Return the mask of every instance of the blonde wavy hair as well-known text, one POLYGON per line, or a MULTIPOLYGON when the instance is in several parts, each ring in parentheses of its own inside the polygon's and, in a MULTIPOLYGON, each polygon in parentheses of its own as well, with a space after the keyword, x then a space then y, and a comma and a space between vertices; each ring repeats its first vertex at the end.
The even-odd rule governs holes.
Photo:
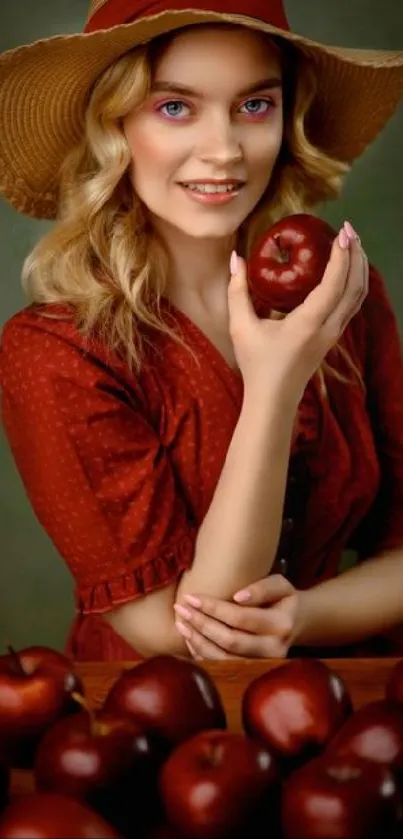
MULTIPOLYGON (((148 210, 135 193, 130 179, 131 153, 122 128, 123 119, 148 98, 156 61, 174 36, 169 34, 134 49, 119 59, 99 77, 89 94, 83 137, 67 156, 61 169, 58 220, 51 230, 41 238, 25 261, 22 276, 24 290, 32 301, 41 305, 57 304, 69 307, 80 331, 89 338, 95 335, 105 341, 110 350, 124 356, 130 368, 138 373, 141 369, 146 343, 152 344, 151 330, 157 330, 184 344, 180 334, 161 312, 161 300, 166 292, 168 255, 150 220, 148 210)), ((270 42, 279 48, 284 78, 284 134, 282 148, 266 192, 238 232, 237 249, 247 259, 257 235, 281 217, 296 212, 305 212, 321 202, 338 197, 348 165, 328 156, 313 145, 308 138, 306 128, 316 88, 315 75, 309 59, 286 41, 270 37, 270 42)), ((347 382, 347 378, 325 360, 318 372, 325 393, 325 372, 347 382)), ((363 381, 348 352, 340 343, 333 349, 342 355, 351 371, 363 381)), ((43 315, 56 316, 44 308, 43 315)))

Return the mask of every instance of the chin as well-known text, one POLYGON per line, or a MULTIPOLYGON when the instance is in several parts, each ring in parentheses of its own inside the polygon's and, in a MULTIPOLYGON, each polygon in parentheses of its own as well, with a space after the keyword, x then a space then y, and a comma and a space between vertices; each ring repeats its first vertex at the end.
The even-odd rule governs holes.
POLYGON ((197 206, 187 199, 185 205, 183 201, 178 202, 171 200, 168 204, 164 201, 164 206, 149 205, 149 210, 159 230, 165 229, 166 233, 170 230, 175 233, 194 239, 207 240, 218 240, 235 235, 240 227, 253 211, 257 203, 252 195, 246 196, 242 199, 225 206, 217 207, 197 206))
POLYGON ((233 225, 219 225, 207 225, 202 227, 198 226, 183 228, 184 227, 179 228, 184 235, 190 238, 202 240, 222 240, 234 236, 238 230, 239 224, 233 225))
POLYGON ((198 239, 219 240, 224 238, 231 237, 236 234, 247 215, 244 213, 221 209, 218 213, 217 210, 203 213, 198 213, 193 216, 189 213, 185 219, 182 212, 177 221, 172 216, 169 223, 184 235, 191 238, 198 239))

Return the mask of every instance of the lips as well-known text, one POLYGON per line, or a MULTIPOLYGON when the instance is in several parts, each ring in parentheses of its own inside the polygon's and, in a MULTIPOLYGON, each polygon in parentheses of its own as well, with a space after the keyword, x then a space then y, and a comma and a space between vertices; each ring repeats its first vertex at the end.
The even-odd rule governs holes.
POLYGON ((183 182, 180 183, 181 186, 191 191, 195 191, 203 193, 209 193, 237 191, 243 186, 245 182, 235 179, 225 179, 221 180, 215 180, 211 181, 201 180, 195 180, 183 182))
POLYGON ((232 178, 227 179, 214 179, 210 180, 204 179, 194 179, 185 181, 180 183, 184 186, 202 185, 220 186, 222 185, 241 186, 245 184, 244 180, 232 178))
POLYGON ((179 184, 185 189, 192 193, 196 193, 200 195, 226 195, 238 193, 244 183, 233 181, 220 182, 184 182, 179 184))

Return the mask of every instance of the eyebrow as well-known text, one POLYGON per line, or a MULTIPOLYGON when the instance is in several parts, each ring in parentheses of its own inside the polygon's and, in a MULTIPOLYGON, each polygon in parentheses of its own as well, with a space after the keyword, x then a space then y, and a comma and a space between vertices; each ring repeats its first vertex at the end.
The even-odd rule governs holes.
MULTIPOLYGON (((179 84, 175 82, 160 80, 153 83, 152 88, 152 92, 163 91, 173 92, 184 95, 189 95, 198 98, 203 98, 201 93, 190 87, 179 84)), ((282 80, 278 77, 269 77, 271 78, 262 79, 239 91, 238 96, 242 97, 243 96, 261 91, 265 89, 282 88, 282 80)))

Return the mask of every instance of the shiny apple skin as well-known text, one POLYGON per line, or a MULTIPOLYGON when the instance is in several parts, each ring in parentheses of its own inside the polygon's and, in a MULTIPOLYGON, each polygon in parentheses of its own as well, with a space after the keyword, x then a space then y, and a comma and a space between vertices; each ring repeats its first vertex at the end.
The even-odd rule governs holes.
POLYGON ((104 703, 105 711, 120 711, 128 714, 146 729, 157 732, 166 745, 167 753, 176 745, 201 730, 215 728, 226 729, 226 716, 224 706, 217 687, 207 671, 193 661, 169 655, 162 655, 152 657, 125 671, 112 687, 104 703))
POLYGON ((32 768, 37 746, 46 730, 59 718, 79 711, 79 706, 72 697, 73 693, 83 694, 84 690, 82 681, 77 675, 70 659, 53 649, 41 646, 32 646, 13 653, 0 656, 0 749, 13 766, 23 768, 32 768))
POLYGON ((382 699, 361 705, 339 730, 333 739, 328 745, 327 752, 332 755, 355 756, 378 763, 385 764, 391 767, 401 782, 403 770, 403 704, 390 700, 382 699))
POLYGON ((244 692, 241 710, 244 730, 250 736, 262 740, 279 760, 283 772, 288 773, 307 760, 319 754, 352 712, 353 708, 348 689, 341 677, 320 660, 307 658, 291 660, 262 674, 250 683, 244 692))
POLYGON ((57 793, 33 793, 13 800, 0 818, 0 839, 57 839, 103 839, 123 839, 116 830, 97 814, 81 802, 66 797, 57 793))
POLYGON ((100 709, 91 713, 84 711, 74 717, 60 720, 44 735, 37 751, 34 774, 37 791, 53 791, 84 801, 122 832, 129 833, 155 824, 159 802, 157 782, 158 774, 163 758, 159 743, 151 732, 146 732, 130 718, 100 709))
POLYGON ((253 247, 248 262, 248 282, 251 295, 260 316, 267 317, 271 309, 284 313, 288 313, 304 302, 309 293, 319 284, 327 266, 336 232, 327 222, 307 213, 300 213, 288 216, 281 219, 260 235, 253 247))
POLYGON ((397 825, 402 813, 401 800, 393 773, 385 766, 357 758, 335 757, 321 755, 294 772, 285 782, 282 797, 282 815, 283 839, 382 839, 391 839, 396 836, 397 825))
POLYGON ((214 730, 200 732, 178 746, 172 753, 162 768, 160 776, 160 789, 167 819, 180 837, 196 839, 237 839, 245 836, 256 837, 260 826, 265 836, 277 836, 279 826, 280 775, 276 761, 265 746, 252 740, 241 733, 214 730))

